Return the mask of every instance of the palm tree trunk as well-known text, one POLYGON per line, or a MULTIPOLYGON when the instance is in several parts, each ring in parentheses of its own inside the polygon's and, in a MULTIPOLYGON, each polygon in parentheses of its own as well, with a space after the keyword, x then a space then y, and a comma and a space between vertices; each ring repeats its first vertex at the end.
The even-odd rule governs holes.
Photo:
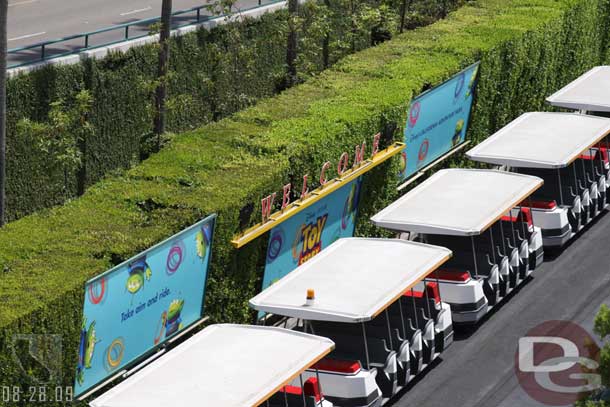
MULTIPOLYGON (((322 46, 323 68, 326 69, 328 68, 330 64, 329 59, 330 49, 329 51, 330 35, 327 31, 324 36, 322 46)), ((324 3, 327 9, 327 13, 331 13, 331 7, 330 0, 324 0, 324 3)))
POLYGON ((410 8, 411 0, 403 0, 402 3, 400 13, 400 33, 404 33, 405 24, 406 14, 409 8, 410 8))
POLYGON ((297 39, 296 22, 295 22, 298 12, 298 0, 288 0, 289 24, 289 29, 287 43, 286 63, 287 69, 286 80, 287 88, 292 86, 296 83, 297 75, 296 61, 297 55, 297 39))
POLYGON ((169 40, 171 29, 172 0, 163 0, 162 4, 161 23, 159 47, 158 74, 157 78, 159 82, 156 89, 155 100, 155 105, 156 109, 155 114, 154 130, 157 137, 157 148, 160 149, 160 137, 165 131, 166 117, 167 78, 169 59, 169 40))
POLYGON ((5 190, 6 168, 5 162, 6 152, 6 76, 7 54, 7 24, 8 0, 0 0, 0 226, 4 225, 6 218, 6 208, 5 204, 6 198, 5 190))

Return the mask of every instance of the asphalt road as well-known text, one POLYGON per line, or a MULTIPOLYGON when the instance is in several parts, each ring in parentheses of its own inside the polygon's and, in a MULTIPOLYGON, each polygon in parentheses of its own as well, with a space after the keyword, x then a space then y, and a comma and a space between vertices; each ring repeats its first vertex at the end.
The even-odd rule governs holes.
POLYGON ((564 251, 552 257, 547 256, 546 262, 533 274, 533 278, 502 306, 487 316, 477 329, 460 333, 453 345, 442 356, 442 360, 399 398, 394 401, 393 406, 441 407, 445 406, 466 407, 540 407, 545 406, 533 400, 521 388, 514 373, 514 359, 519 339, 539 323, 551 320, 566 320, 576 322, 592 333, 593 318, 602 303, 610 304, 610 214, 604 213, 575 238, 564 251))
MULTIPOLYGON (((105 28, 115 25, 159 17, 162 0, 10 0, 8 18, 8 49, 21 47, 105 28)), ((96 35, 90 38, 90 45, 96 45, 123 40, 125 33, 123 29, 96 35)), ((46 48, 47 56, 81 48, 85 42, 82 38, 46 48)), ((173 0, 173 11, 189 9, 201 5, 209 4, 209 0, 173 0)), ((34 59, 40 53, 40 49, 9 55, 9 65, 34 59)), ((174 23, 180 25, 196 21, 196 13, 189 13, 174 18, 174 23)), ((258 5, 259 0, 241 0, 237 2, 236 9, 248 8, 258 5)), ((130 36, 147 33, 149 28, 147 23, 130 29, 130 36)), ((261 4, 268 4, 271 0, 261 0, 261 4)))

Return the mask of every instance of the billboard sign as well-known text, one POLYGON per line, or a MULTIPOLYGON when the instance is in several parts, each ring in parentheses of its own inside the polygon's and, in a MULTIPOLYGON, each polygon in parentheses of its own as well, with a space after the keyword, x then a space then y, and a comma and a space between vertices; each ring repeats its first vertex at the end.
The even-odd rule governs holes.
POLYGON ((119 371, 164 342, 168 338, 201 319, 216 216, 212 215, 155 246, 143 252, 86 283, 78 362, 75 380, 75 395, 81 394, 119 371))
POLYGON ((352 237, 354 233, 361 181, 361 177, 344 185, 339 189, 271 230, 269 239, 263 283, 263 290, 311 258, 338 239, 344 237, 352 237))
POLYGON ((475 63, 439 86, 420 95, 411 101, 407 117, 404 133, 406 150, 402 152, 399 176, 401 180, 405 180, 412 176, 422 169, 465 141, 465 135, 468 125, 477 82, 479 63, 475 63))

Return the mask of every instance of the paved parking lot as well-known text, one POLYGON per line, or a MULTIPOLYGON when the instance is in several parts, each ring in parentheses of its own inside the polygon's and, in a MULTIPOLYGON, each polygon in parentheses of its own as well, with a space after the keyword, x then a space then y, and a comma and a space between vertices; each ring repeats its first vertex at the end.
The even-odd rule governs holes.
POLYGON ((460 333, 451 348, 441 355, 442 360, 399 398, 394 401, 393 406, 441 407, 446 406, 475 407, 538 407, 543 405, 531 399, 521 388, 514 373, 514 360, 519 338, 525 335, 531 328, 546 320, 567 320, 576 322, 591 332, 594 316, 602 303, 610 303, 610 216, 605 212, 580 233, 563 252, 547 257, 546 262, 533 274, 533 278, 517 292, 501 307, 486 317, 482 324, 472 331, 460 333))

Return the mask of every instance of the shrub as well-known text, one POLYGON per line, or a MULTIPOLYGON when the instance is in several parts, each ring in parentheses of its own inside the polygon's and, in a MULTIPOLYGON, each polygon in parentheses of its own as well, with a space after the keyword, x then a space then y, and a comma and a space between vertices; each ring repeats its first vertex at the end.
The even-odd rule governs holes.
MULTIPOLYGON (((474 61, 481 59, 481 79, 469 137, 477 142, 524 111, 544 108, 543 98, 604 58, 609 8, 607 0, 476 0, 431 26, 405 33, 381 45, 346 58, 317 77, 227 119, 172 137, 167 147, 124 174, 108 178, 90 188, 84 196, 59 208, 42 211, 5 226, 0 235, 0 274, 0 384, 27 383, 9 352, 13 333, 61 333, 63 338, 65 384, 71 384, 76 358, 85 281, 212 212, 219 213, 204 312, 215 322, 251 322, 253 315, 246 303, 260 288, 266 245, 265 236, 236 251, 229 242, 236 233, 259 220, 260 198, 289 181, 297 182, 304 173, 315 174, 322 163, 383 130, 385 140, 399 139, 409 100, 428 86, 438 84, 474 61)), ((396 162, 380 166, 364 178, 357 233, 361 235, 379 234, 366 219, 396 197, 396 162)), ((459 165, 459 157, 448 165, 459 165)))

